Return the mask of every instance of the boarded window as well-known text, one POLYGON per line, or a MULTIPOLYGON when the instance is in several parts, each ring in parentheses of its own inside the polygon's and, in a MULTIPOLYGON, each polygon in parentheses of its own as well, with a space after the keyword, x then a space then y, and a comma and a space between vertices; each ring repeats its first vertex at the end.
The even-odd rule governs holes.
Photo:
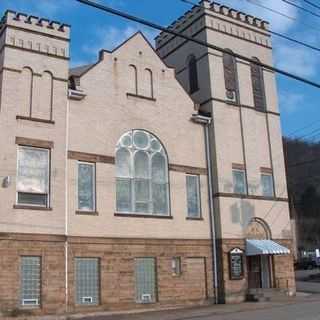
POLYGON ((187 175, 186 178, 187 197, 187 201, 188 217, 192 218, 196 218, 200 217, 201 213, 200 198, 200 179, 198 175, 187 175))
POLYGON ((135 274, 136 296, 136 301, 140 303, 151 303, 156 301, 156 267, 154 258, 135 258, 135 274))
POLYGON ((225 81, 226 95, 227 99, 237 102, 238 100, 238 83, 237 74, 236 61, 234 56, 231 55, 232 51, 229 52, 231 53, 224 53, 223 56, 224 75, 225 81))
POLYGON ((49 204, 49 153, 51 152, 47 149, 19 146, 18 149, 18 158, 17 181, 17 203, 27 205, 43 206, 47 207, 49 204))
POLYGON ((95 211, 95 183, 96 185, 95 178, 95 164, 91 163, 84 163, 80 162, 78 165, 78 209, 85 211, 95 211))
MULTIPOLYGON (((253 94, 254 106, 259 110, 266 110, 265 92, 263 76, 263 71, 262 67, 252 62, 251 65, 251 75, 253 94)), ((255 61, 258 62, 260 61, 256 58, 251 59, 255 61)))
POLYGON ((100 278, 100 263, 99 258, 76 258, 75 261, 76 295, 76 303, 79 304, 91 305, 95 305, 99 304, 100 290, 99 291, 100 285, 99 286, 100 278))
POLYGON ((188 62, 189 80, 189 90, 190 94, 191 94, 199 90, 198 78, 197 61, 194 55, 192 55, 188 58, 188 62))
POLYGON ((25 256, 21 258, 21 264, 20 269, 21 277, 20 281, 21 299, 21 305, 26 306, 39 306, 41 301, 40 302, 41 294, 41 258, 32 256, 25 256))

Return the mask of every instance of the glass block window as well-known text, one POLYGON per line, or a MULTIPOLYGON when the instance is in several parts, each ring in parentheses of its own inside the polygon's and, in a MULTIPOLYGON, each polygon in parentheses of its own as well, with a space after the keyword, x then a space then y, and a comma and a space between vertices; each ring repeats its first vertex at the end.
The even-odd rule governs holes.
POLYGON ((133 130, 124 134, 120 139, 117 145, 116 152, 116 200, 117 212, 126 213, 130 213, 162 215, 169 215, 169 194, 168 171, 168 162, 166 153, 160 141, 150 133, 142 130, 133 130))
POLYGON ((17 190, 17 204, 30 205, 49 207, 49 170, 50 152, 48 149, 34 148, 34 147, 18 146, 17 182, 16 186, 17 190))
POLYGON ((237 194, 245 194, 247 193, 246 189, 245 170, 233 169, 233 185, 234 193, 237 194))
POLYGON ((156 301, 156 266, 154 258, 135 258, 135 274, 136 296, 136 301, 139 303, 152 303, 156 301))
POLYGON ((82 305, 95 305, 99 304, 100 290, 100 262, 99 258, 76 258, 75 261, 76 300, 76 303, 82 305))
POLYGON ((262 191, 262 195, 268 197, 273 197, 274 195, 273 180, 273 176, 270 174, 261 174, 261 181, 262 191))
POLYGON ((187 197, 187 201, 188 217, 195 218, 199 218, 201 215, 200 194, 200 177, 197 175, 187 175, 186 178, 187 197))
POLYGON ((95 204, 95 189, 96 185, 95 176, 95 163, 89 163, 79 162, 78 165, 78 209, 84 211, 96 211, 95 204))
POLYGON ((39 306, 41 301, 40 302, 41 296, 41 257, 26 256, 22 257, 21 256, 20 277, 21 302, 21 306, 39 306))

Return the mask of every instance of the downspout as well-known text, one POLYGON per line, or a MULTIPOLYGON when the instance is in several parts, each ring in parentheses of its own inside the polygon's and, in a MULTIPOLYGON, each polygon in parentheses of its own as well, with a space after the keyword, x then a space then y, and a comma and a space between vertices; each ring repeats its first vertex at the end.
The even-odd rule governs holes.
POLYGON ((69 202, 68 195, 68 160, 69 138, 69 92, 68 95, 67 100, 66 121, 66 136, 65 163, 65 308, 66 314, 68 311, 68 249, 69 251, 68 244, 68 200, 69 202))
POLYGON ((208 174, 208 182, 209 204, 210 230, 211 240, 212 245, 211 246, 212 255, 213 277, 214 301, 215 305, 219 303, 218 273, 217 268, 217 250, 216 231, 214 211, 213 198, 213 178, 211 160, 211 153, 209 133, 209 127, 212 121, 212 117, 203 116, 198 114, 194 114, 191 118, 193 122, 203 125, 204 131, 205 145, 206 159, 208 174))

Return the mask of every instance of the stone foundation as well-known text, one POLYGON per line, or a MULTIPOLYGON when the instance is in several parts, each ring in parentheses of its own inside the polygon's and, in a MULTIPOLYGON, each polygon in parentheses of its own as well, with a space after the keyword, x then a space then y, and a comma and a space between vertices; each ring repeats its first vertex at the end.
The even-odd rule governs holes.
POLYGON ((0 239, 0 266, 1 270, 0 277, 0 309, 3 314, 60 314, 66 312, 72 313, 111 310, 124 310, 140 308, 157 308, 169 306, 202 304, 211 302, 213 295, 211 244, 210 240, 192 240, 124 239, 87 238, 73 237, 68 238, 68 305, 66 309, 65 282, 65 236, 46 236, 1 234, 0 239), (96 306, 81 306, 75 304, 75 282, 74 261, 75 257, 89 257, 100 258, 100 304, 96 306), (42 262, 42 284, 41 307, 30 309, 23 309, 20 305, 20 259, 22 255, 41 256, 42 262), (146 304, 138 304, 135 300, 135 285, 134 262, 135 257, 156 257, 156 266, 158 299, 156 303, 146 304), (181 257, 182 267, 182 272, 180 276, 172 275, 171 262, 172 257, 181 257))
MULTIPOLYGON (((222 277, 224 299, 226 303, 237 303, 245 301, 248 290, 248 273, 246 259, 244 254, 244 277, 240 280, 230 280, 229 261, 229 252, 235 248, 239 248, 245 251, 245 239, 224 239, 219 241, 219 249, 221 253, 223 262, 222 264, 223 270, 222 277)), ((283 290, 291 294, 295 294, 296 290, 295 285, 295 280, 293 258, 293 254, 288 255, 278 256, 272 256, 273 264, 272 277, 271 281, 274 288, 283 290)), ((290 249, 292 248, 292 240, 280 240, 274 239, 274 241, 290 249)))

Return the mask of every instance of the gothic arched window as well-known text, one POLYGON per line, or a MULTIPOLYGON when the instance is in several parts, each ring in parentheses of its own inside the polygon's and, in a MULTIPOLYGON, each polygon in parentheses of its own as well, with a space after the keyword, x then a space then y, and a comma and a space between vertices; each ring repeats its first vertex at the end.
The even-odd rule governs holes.
POLYGON ((116 147, 116 202, 117 212, 124 213, 130 213, 162 215, 169 215, 169 194, 168 171, 168 160, 166 152, 160 141, 152 134, 143 130, 132 130, 122 135, 116 147))
POLYGON ((189 93, 191 94, 195 92, 199 89, 198 78, 197 61, 195 56, 193 55, 192 55, 188 57, 187 61, 189 76, 189 93))
MULTIPOLYGON (((251 77, 253 93, 253 99, 255 108, 262 111, 266 110, 266 105, 265 92, 263 74, 263 70, 261 66, 253 62, 251 62, 251 77)), ((255 56, 251 59, 259 63, 260 61, 255 56)))
POLYGON ((238 84, 237 71, 236 60, 234 56, 232 55, 232 51, 228 49, 227 50, 231 53, 223 53, 223 60, 224 74, 226 93, 227 98, 235 102, 238 102, 238 84))

